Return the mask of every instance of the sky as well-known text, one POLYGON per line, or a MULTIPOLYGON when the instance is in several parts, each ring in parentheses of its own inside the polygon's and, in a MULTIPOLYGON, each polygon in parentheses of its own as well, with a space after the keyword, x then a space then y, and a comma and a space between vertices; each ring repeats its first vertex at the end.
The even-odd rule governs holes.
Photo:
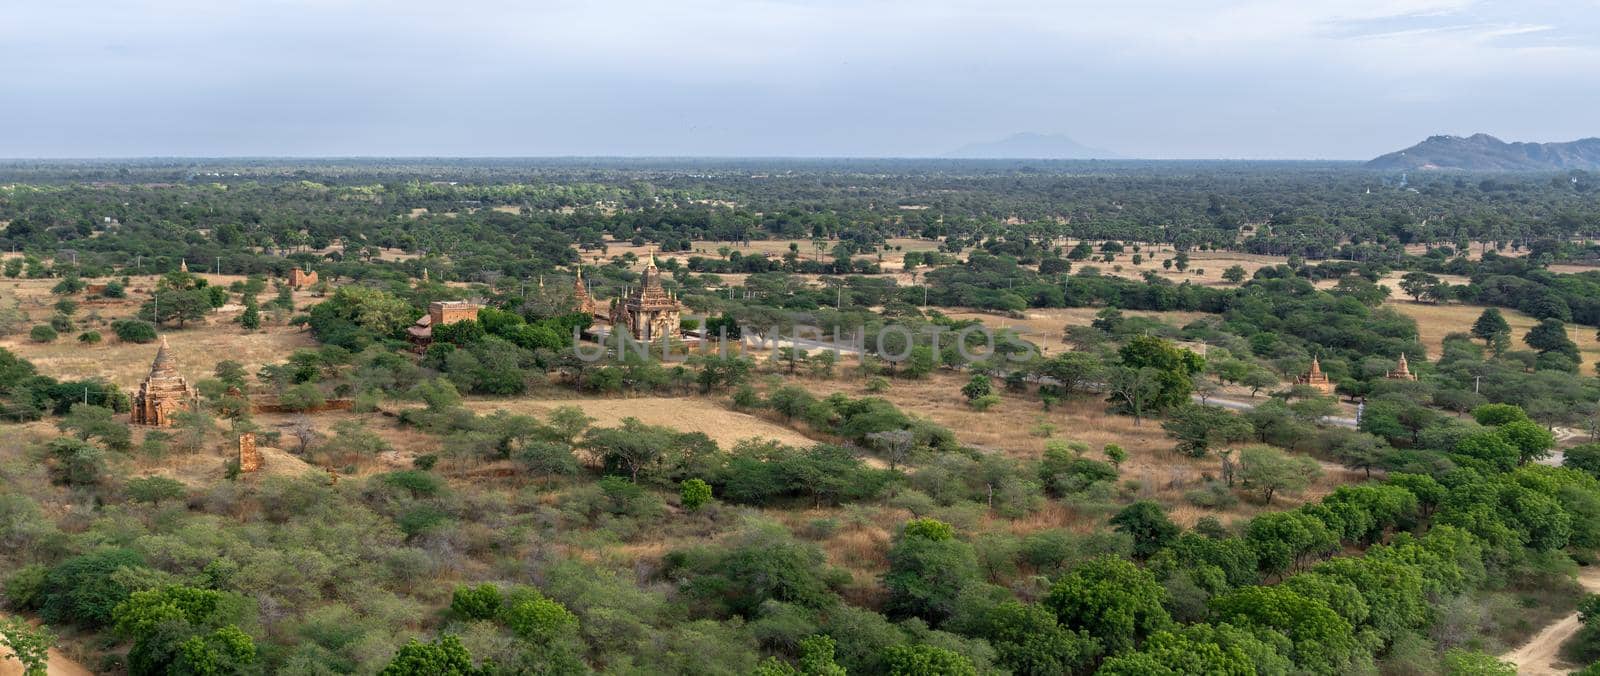
POLYGON ((1064 134, 1085 145, 1139 158, 1366 159, 1441 134, 1489 133, 1506 140, 1561 141, 1600 135, 1600 0, 1122 0, 1108 3, 1065 0, 559 0, 50 0, 9 3, 0 19, 0 157, 297 156, 701 156, 921 157, 1022 132, 1064 134))

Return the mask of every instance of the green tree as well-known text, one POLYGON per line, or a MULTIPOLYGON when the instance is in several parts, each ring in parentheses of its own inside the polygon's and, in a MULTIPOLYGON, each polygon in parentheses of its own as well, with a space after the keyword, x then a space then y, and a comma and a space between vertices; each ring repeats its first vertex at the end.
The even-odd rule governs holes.
POLYGON ((884 652, 885 673, 889 676, 976 676, 979 672, 969 659, 951 650, 926 644, 892 646, 884 652))
POLYGON ((1350 623, 1336 613, 1323 602, 1310 599, 1281 585, 1270 587, 1255 586, 1246 587, 1212 599, 1210 605, 1216 622, 1226 622, 1238 626, 1279 631, 1289 637, 1293 647, 1290 657, 1300 667, 1312 673, 1338 673, 1352 669, 1358 663, 1361 649, 1350 623))
POLYGON ((1204 457, 1212 447, 1245 441, 1253 438, 1255 431, 1249 420, 1220 407, 1194 404, 1190 403, 1175 409, 1169 417, 1162 422, 1162 428, 1177 440, 1176 451, 1192 457, 1204 457))
POLYGON ((1312 480, 1321 475, 1321 468, 1314 460, 1301 456, 1290 456, 1272 447, 1258 445, 1245 448, 1240 453, 1238 476, 1246 487, 1260 491, 1265 502, 1270 503, 1275 494, 1281 491, 1296 491, 1304 489, 1312 480))
POLYGON ((1112 517, 1109 522, 1116 532, 1125 533, 1132 537, 1134 545, 1134 554, 1137 558, 1146 559, 1167 546, 1179 535, 1180 528, 1168 518, 1165 511, 1158 503, 1147 500, 1140 500, 1129 505, 1112 517))
POLYGON ((246 297, 244 309, 240 315, 238 320, 242 328, 253 331, 259 329, 261 325, 259 307, 254 295, 246 297))
POLYGON ((889 552, 889 570, 883 577, 889 596, 885 608, 893 615, 916 616, 937 624, 948 618, 961 591, 980 578, 976 554, 970 544, 957 540, 951 527, 934 519, 914 519, 907 522, 902 532, 889 552))
POLYGON ((159 505, 162 501, 177 499, 187 494, 187 487, 181 482, 167 477, 157 476, 129 479, 123 488, 132 501, 159 505))
POLYGON ((427 674, 439 676, 487 676, 488 671, 478 669, 473 663, 472 657, 458 637, 451 635, 444 635, 429 643, 420 643, 414 639, 400 649, 390 663, 379 672, 380 676, 411 676, 417 674, 427 674))
POLYGON ((1568 358, 1574 367, 1580 360, 1580 355, 1576 344, 1568 338, 1564 322, 1554 318, 1546 318, 1529 330, 1522 340, 1540 354, 1556 354, 1568 358))
POLYGON ((1241 266, 1236 264, 1229 267, 1222 273, 1222 277, 1225 281, 1236 284, 1242 282, 1246 278, 1247 274, 1246 270, 1241 266))
POLYGON ((1484 310, 1471 327, 1471 335, 1485 341, 1486 347, 1493 348, 1497 354, 1503 351, 1501 347, 1508 344, 1511 333, 1511 328, 1498 309, 1491 307, 1484 310))
POLYGON ((1142 335, 1133 337, 1118 351, 1124 368, 1156 370, 1157 394, 1148 402, 1150 410, 1164 410, 1187 403, 1193 390, 1193 376, 1204 370, 1204 360, 1191 351, 1177 347, 1163 339, 1151 336, 1142 335))
POLYGON ((991 381, 987 375, 979 374, 975 374, 971 378, 961 389, 962 395, 966 398, 969 403, 975 400, 993 393, 993 389, 991 381))
POLYGON ((1168 594, 1149 572, 1119 558, 1105 556, 1093 559, 1074 569, 1055 583, 1042 603, 1054 612, 1062 625, 1070 629, 1082 629, 1102 643, 1109 654, 1133 648, 1151 634, 1170 626, 1172 621, 1163 605, 1168 594))
POLYGON ((54 635, 47 627, 41 626, 35 627, 18 618, 0 618, 0 647, 10 652, 0 663, 11 660, 19 662, 24 676, 47 676, 49 651, 55 645, 56 639, 54 635))
POLYGON ((97 440, 111 450, 125 452, 132 448, 132 434, 128 425, 115 417, 115 412, 108 408, 82 403, 73 403, 67 414, 56 424, 59 430, 74 433, 79 439, 87 441, 93 439, 97 440))
POLYGON ((703 480, 698 478, 691 478, 682 482, 680 488, 680 496, 681 504, 687 509, 694 511, 710 502, 712 498, 712 487, 703 480))

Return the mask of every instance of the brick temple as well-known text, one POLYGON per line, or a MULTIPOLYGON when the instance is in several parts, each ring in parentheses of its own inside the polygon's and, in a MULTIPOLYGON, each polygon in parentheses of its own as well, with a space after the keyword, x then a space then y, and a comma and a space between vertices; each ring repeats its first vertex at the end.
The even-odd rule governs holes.
POLYGON ((159 426, 171 426, 174 413, 191 410, 197 396, 195 391, 177 371, 177 365, 171 354, 167 340, 163 337, 147 377, 140 385, 133 398, 132 424, 159 426))

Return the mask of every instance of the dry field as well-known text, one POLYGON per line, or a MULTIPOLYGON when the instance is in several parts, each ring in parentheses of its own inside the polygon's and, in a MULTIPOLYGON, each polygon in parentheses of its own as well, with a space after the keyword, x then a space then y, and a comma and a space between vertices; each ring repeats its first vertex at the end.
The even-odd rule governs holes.
MULTIPOLYGON (((1131 417, 1106 414, 1104 403, 1097 398, 1084 398, 1061 405, 1046 414, 1034 397, 1002 393, 1002 402, 984 413, 970 409, 958 392, 968 377, 964 374, 940 371, 921 381, 893 380, 888 391, 875 395, 867 392, 863 382, 853 379, 825 381, 802 379, 793 380, 821 397, 838 390, 853 396, 883 396, 908 413, 927 418, 954 431, 961 443, 1024 460, 1036 460, 1042 455, 1045 439, 1033 434, 1042 422, 1055 426, 1053 438, 1088 443, 1095 457, 1105 444, 1115 443, 1126 449, 1131 457, 1122 467, 1122 479, 1139 481, 1138 497, 1159 500, 1168 506, 1174 519, 1187 525, 1212 512, 1189 505, 1181 499, 1184 492, 1200 485, 1203 475, 1217 476, 1219 470, 1217 458, 1194 459, 1171 452, 1173 443, 1154 420, 1136 426, 1131 417)), ((1303 495, 1280 497, 1268 508, 1244 502, 1223 515, 1234 518, 1271 510, 1279 510, 1320 497, 1340 484, 1363 480, 1360 473, 1325 467, 1324 475, 1303 495)), ((1017 527, 1028 529, 1075 525, 1055 522, 1049 511, 1017 527)), ((1070 511, 1053 513, 1059 519, 1072 519, 1070 511)), ((1088 529, 1095 524, 1079 524, 1088 529)))
MULTIPOLYGON (((1237 264, 1244 268, 1248 280, 1258 269, 1286 263, 1286 257, 1223 251, 1189 251, 1189 269, 1183 272, 1163 268, 1162 261, 1173 257, 1176 253, 1172 245, 1136 243, 1141 247, 1140 255, 1145 259, 1138 265, 1134 265, 1132 259, 1134 242, 1124 242, 1125 251, 1117 255, 1114 263, 1105 263, 1092 260, 1073 261, 1073 271, 1077 272, 1086 267, 1094 267, 1104 275, 1141 280, 1146 272, 1155 272, 1176 283, 1187 281, 1193 284, 1205 286, 1236 286, 1222 279, 1222 275, 1227 268, 1237 264)), ((1063 240, 1060 245, 1068 251, 1077 244, 1077 240, 1063 240)), ((1091 240, 1097 256, 1100 240, 1091 240)))
MULTIPOLYGON (((1472 324, 1484 310, 1485 306, 1461 304, 1430 304, 1391 299, 1385 304, 1417 321, 1420 341, 1428 348, 1430 358, 1435 358, 1440 354, 1443 337, 1451 332, 1469 332, 1472 324)), ((1567 327, 1568 336, 1578 345, 1582 356, 1581 373, 1592 373, 1592 365, 1600 360, 1600 342, 1593 327, 1573 324, 1567 327)), ((1512 309, 1500 308, 1501 313, 1512 328, 1513 349, 1527 349, 1521 338, 1538 322, 1532 317, 1512 309)))
MULTIPOLYGON (((29 341, 26 333, 0 338, 0 345, 33 362, 42 373, 61 379, 103 377, 122 387, 133 388, 146 375, 157 345, 123 343, 110 334, 110 321, 132 316, 148 296, 143 291, 154 287, 154 277, 134 277, 128 298, 106 303, 82 303, 74 318, 78 330, 46 345, 29 341), (101 332, 104 341, 95 345, 83 345, 76 340, 77 333, 91 329, 101 332)), ((227 359, 239 361, 252 373, 264 364, 281 361, 296 349, 316 347, 313 339, 304 331, 287 325, 266 323, 257 332, 246 332, 232 321, 240 310, 236 304, 208 316, 203 324, 190 323, 185 329, 168 328, 163 331, 184 374, 193 381, 210 374, 215 363, 227 359)), ((20 280, 0 283, 0 303, 8 303, 15 297, 34 323, 43 323, 53 312, 50 308, 57 298, 48 293, 57 280, 20 280)), ((201 275, 223 286, 242 278, 235 276, 201 275)), ((296 293, 297 308, 318 301, 310 293, 296 293)))
MULTIPOLYGON (((972 309, 940 310, 949 317, 962 320, 976 319, 993 329, 1015 329, 1025 338, 1038 345, 1045 355, 1053 355, 1071 349, 1061 341, 1066 326, 1089 326, 1102 308, 1032 308, 1024 312, 1024 318, 1018 319, 972 309)), ((1177 327, 1181 327, 1196 320, 1214 315, 1198 312, 1171 311, 1167 312, 1124 310, 1124 316, 1154 318, 1177 327)))
POLYGON ((772 439, 788 445, 809 446, 816 441, 796 431, 758 417, 730 410, 723 401, 698 397, 668 398, 664 397, 610 398, 602 399, 573 397, 534 399, 474 399, 467 402, 469 408, 480 414, 501 410, 516 414, 531 414, 542 418, 558 406, 576 406, 595 419, 594 425, 604 427, 617 426, 624 417, 634 417, 647 424, 665 426, 685 432, 703 432, 726 450, 741 440, 751 438, 772 439))

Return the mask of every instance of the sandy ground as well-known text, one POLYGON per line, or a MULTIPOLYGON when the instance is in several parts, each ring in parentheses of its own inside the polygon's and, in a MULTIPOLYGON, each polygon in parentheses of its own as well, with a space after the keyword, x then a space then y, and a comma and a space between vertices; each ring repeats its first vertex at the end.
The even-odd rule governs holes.
MULTIPOLYGON (((57 649, 50 649, 48 656, 47 676, 90 676, 92 672, 66 656, 57 649)), ((23 676, 23 671, 21 663, 12 658, 8 649, 0 647, 0 676, 23 676)))
MULTIPOLYGON (((1558 656, 1559 648, 1581 628, 1578 613, 1574 612, 1543 629, 1524 645, 1500 657, 1505 660, 1512 662, 1517 666, 1518 674, 1522 676, 1557 676, 1569 673, 1576 667, 1564 663, 1558 656)), ((1578 581, 1590 593, 1600 593, 1600 568, 1591 567, 1581 570, 1578 581)))
POLYGON ((695 397, 673 398, 661 397, 606 399, 577 399, 468 400, 467 406, 482 415, 500 409, 519 414, 533 414, 542 418, 558 406, 577 406, 596 419, 595 426, 616 426, 624 417, 634 417, 647 424, 665 426, 685 432, 704 432, 726 450, 741 440, 751 438, 775 439, 781 443, 803 447, 812 445, 815 441, 791 429, 757 417, 728 409, 722 401, 695 397))

